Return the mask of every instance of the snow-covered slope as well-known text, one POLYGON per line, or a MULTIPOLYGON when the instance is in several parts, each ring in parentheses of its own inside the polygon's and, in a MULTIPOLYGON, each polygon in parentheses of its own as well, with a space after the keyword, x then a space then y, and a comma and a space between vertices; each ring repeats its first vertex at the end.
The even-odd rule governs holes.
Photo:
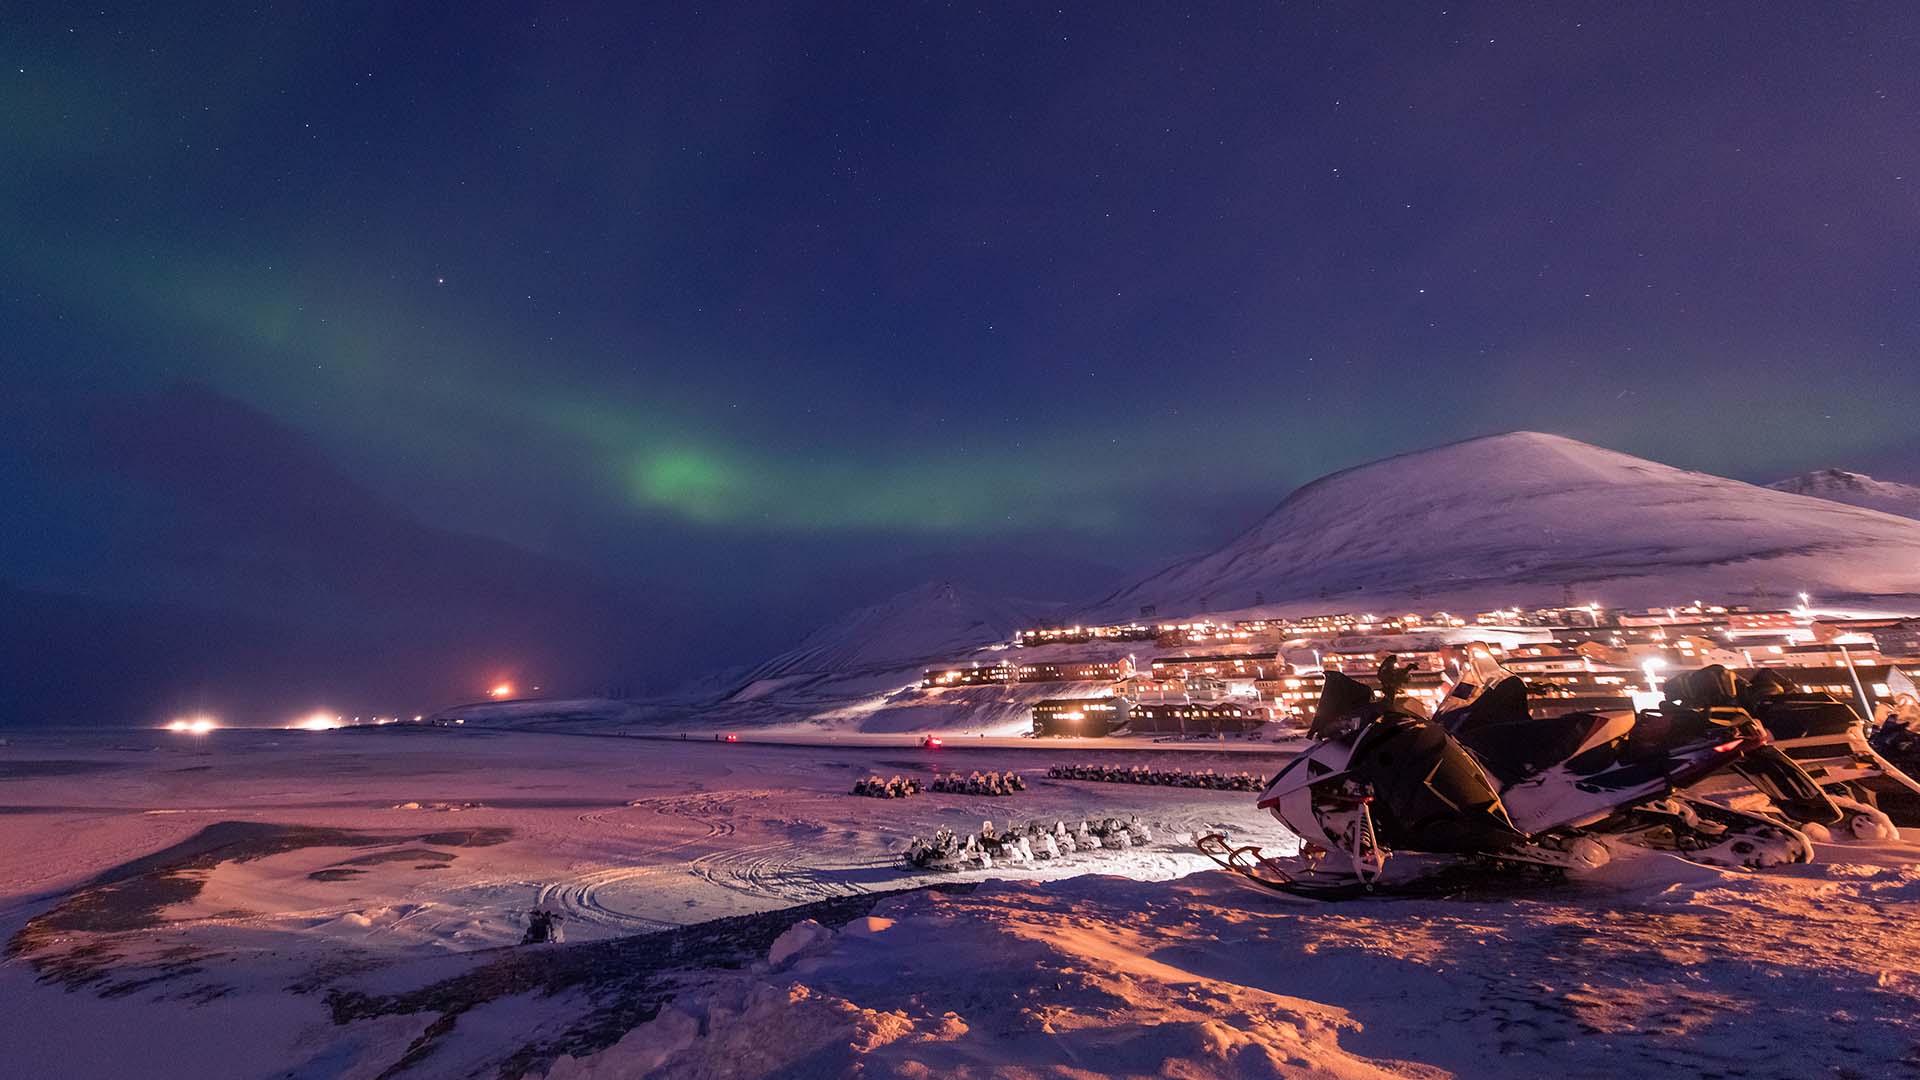
POLYGON ((1045 617, 1055 606, 994 597, 948 583, 933 581, 852 613, 806 637, 797 647, 766 662, 738 681, 724 699, 731 705, 762 704, 774 707, 852 699, 893 690, 917 682, 923 667, 952 660, 986 645, 1008 640, 1015 630, 1045 617))
POLYGON ((861 609, 808 636, 796 648, 767 662, 753 673, 753 678, 772 678, 800 674, 857 672, 946 660, 958 651, 1010 638, 1013 632, 1049 609, 1048 605, 1030 604, 986 595, 948 583, 931 582, 899 594, 873 606, 861 609))
POLYGON ((1337 472, 1300 488, 1254 527, 1215 552, 1181 563, 1115 593, 1096 606, 1100 614, 1121 618, 1153 604, 1161 617, 1206 611, 1368 606, 1559 602, 1571 588, 1577 603, 1595 600, 1614 606, 1671 602, 1675 598, 1772 598, 1775 603, 1803 590, 1831 599, 1920 594, 1920 522, 1675 468, 1557 436, 1520 432, 1476 439, 1337 472))
POLYGON ((1820 469, 1768 485, 1771 489, 1880 511, 1910 518, 1920 519, 1920 486, 1881 480, 1862 474, 1839 469, 1820 469))

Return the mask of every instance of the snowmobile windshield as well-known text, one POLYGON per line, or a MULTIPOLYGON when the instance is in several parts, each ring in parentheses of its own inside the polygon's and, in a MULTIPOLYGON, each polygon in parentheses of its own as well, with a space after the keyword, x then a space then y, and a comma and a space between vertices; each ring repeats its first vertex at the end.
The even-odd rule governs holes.
POLYGON ((1480 729, 1493 725, 1525 721, 1529 715, 1526 685, 1521 678, 1509 674, 1489 687, 1483 688, 1463 705, 1452 706, 1435 716, 1455 737, 1464 737, 1480 729))
POLYGON ((1514 784, 1564 763, 1581 764, 1572 760, 1589 739, 1606 730, 1614 721, 1604 714, 1577 712, 1550 717, 1532 718, 1523 711, 1517 716, 1496 720, 1491 718, 1469 730, 1455 732, 1459 742, 1472 752, 1503 785, 1514 784))
POLYGON ((1898 702, 1904 699, 1910 702, 1920 702, 1920 688, 1908 674, 1899 668, 1890 668, 1886 680, 1889 697, 1898 702))
POLYGON ((1309 738, 1323 740, 1333 737, 1343 722, 1366 709, 1373 701, 1373 689, 1338 671, 1327 671, 1321 696, 1308 731, 1309 738))
POLYGON ((1487 649, 1476 647, 1471 650, 1460 671, 1455 682, 1436 711, 1436 717, 1471 704, 1489 690, 1503 682, 1517 677, 1498 662, 1487 649))
POLYGON ((1751 700, 1747 706, 1749 712, 1777 739, 1793 740, 1816 736, 1842 735, 1862 720, 1849 704, 1829 694, 1782 693, 1771 697, 1751 700))

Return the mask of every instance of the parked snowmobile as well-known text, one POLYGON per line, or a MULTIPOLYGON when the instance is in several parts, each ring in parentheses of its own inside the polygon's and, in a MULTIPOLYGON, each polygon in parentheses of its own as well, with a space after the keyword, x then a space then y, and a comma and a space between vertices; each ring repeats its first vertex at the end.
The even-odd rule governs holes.
MULTIPOLYGON (((1712 791, 1757 790, 1770 801, 1778 816, 1790 825, 1834 825, 1847 815, 1837 800, 1776 744, 1772 733, 1742 706, 1737 679, 1717 665, 1670 679, 1664 706, 1617 719, 1629 722, 1630 738, 1642 746, 1674 746, 1718 738, 1725 732, 1757 732, 1762 738, 1726 763, 1726 767, 1697 774, 1702 779, 1687 786, 1690 796, 1712 791)), ((1462 676, 1465 694, 1456 686, 1434 717, 1483 761, 1498 761, 1501 725, 1527 725, 1506 730, 1533 733, 1570 722, 1565 717, 1537 718, 1530 716, 1525 682, 1487 657, 1477 657, 1462 676)), ((1708 803, 1696 811, 1719 817, 1731 811, 1708 803)), ((1602 714, 1574 713, 1575 719, 1602 714)))
POLYGON ((1920 825, 1920 790, 1913 787, 1913 777, 1920 773, 1920 688, 1902 669, 1894 668, 1888 671, 1885 700, 1876 705, 1868 747, 1883 765, 1890 781, 1870 779, 1861 782, 1873 796, 1872 801, 1899 823, 1920 825))
POLYGON ((1768 744, 1766 732, 1746 714, 1703 713, 1696 724, 1639 725, 1632 716, 1579 713, 1544 720, 1529 717, 1522 680, 1476 681, 1444 702, 1436 718, 1428 719, 1393 705, 1395 682, 1405 672, 1383 665, 1388 699, 1376 700, 1372 689, 1338 672, 1329 672, 1308 734, 1317 742, 1274 776, 1257 803, 1305 841, 1297 857, 1271 858, 1250 847, 1233 848, 1218 834, 1200 838, 1201 849, 1223 864, 1271 887, 1307 895, 1340 896, 1366 893, 1385 883, 1390 853, 1418 853, 1421 867, 1475 859, 1563 868, 1596 868, 1611 858, 1605 839, 1670 850, 1700 862, 1755 867, 1810 860, 1813 847, 1801 832, 1774 820, 1686 798, 1678 791, 1768 744))
POLYGON ((1798 823, 1828 826, 1841 835, 1864 840, 1898 839, 1896 823, 1879 806, 1882 797, 1905 816, 1920 799, 1920 785, 1876 752, 1869 739, 1865 721, 1849 704, 1827 693, 1800 693, 1776 672, 1762 669, 1746 680, 1716 665, 1675 676, 1664 684, 1660 716, 1682 716, 1705 709, 1742 709, 1760 723, 1772 737, 1773 746, 1740 762, 1731 772, 1708 778, 1698 790, 1718 794, 1739 791, 1742 778, 1770 799, 1782 814, 1798 823), (1776 790, 1788 773, 1774 758, 1787 760, 1821 790, 1818 796, 1776 790))
POLYGON ((558 913, 537 909, 528 912, 528 927, 520 942, 521 945, 540 944, 556 944, 564 941, 564 935, 561 927, 562 916, 558 913))
POLYGON ((938 871, 954 871, 973 868, 991 869, 993 857, 982 847, 978 833, 970 833, 963 837, 946 828, 941 828, 929 838, 915 838, 903 856, 905 863, 913 869, 938 871))

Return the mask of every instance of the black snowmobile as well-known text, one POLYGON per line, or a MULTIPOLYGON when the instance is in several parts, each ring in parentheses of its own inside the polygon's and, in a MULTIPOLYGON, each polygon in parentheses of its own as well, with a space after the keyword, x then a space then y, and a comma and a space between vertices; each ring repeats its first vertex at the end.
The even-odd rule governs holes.
POLYGON ((528 912, 528 927, 519 944, 523 945, 560 943, 565 939, 561 928, 562 916, 558 913, 535 909, 528 912))
MULTIPOLYGON (((1711 709, 1742 709, 1765 727, 1773 739, 1772 753, 1789 760, 1822 790, 1819 800, 1791 792, 1780 795, 1765 777, 1751 775, 1749 762, 1736 767, 1735 773, 1710 779, 1701 788, 1712 793, 1734 792, 1741 777, 1772 800, 1782 814, 1802 824, 1827 826, 1840 836, 1864 840, 1897 839, 1897 824, 1920 825, 1920 784, 1882 756, 1870 738, 1866 721, 1846 702, 1824 692, 1802 693, 1773 670, 1760 669, 1744 680, 1718 664, 1672 677, 1662 686, 1664 701, 1657 714, 1683 719, 1711 709)), ((1786 771, 1775 767, 1771 771, 1777 779, 1786 771)))

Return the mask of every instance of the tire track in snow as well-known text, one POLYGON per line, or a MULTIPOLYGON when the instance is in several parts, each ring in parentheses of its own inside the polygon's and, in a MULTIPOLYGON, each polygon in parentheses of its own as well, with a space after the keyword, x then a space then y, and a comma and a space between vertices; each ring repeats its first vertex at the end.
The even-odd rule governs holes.
POLYGON ((726 839, 738 831, 730 818, 738 801, 769 798, 775 793, 764 790, 667 795, 635 800, 624 807, 603 809, 580 815, 579 822, 603 827, 612 825, 616 816, 628 811, 650 810, 657 816, 688 819, 704 827, 704 833, 650 848, 644 854, 650 861, 643 865, 602 868, 541 886, 536 894, 535 906, 554 908, 588 923, 635 931, 671 928, 679 923, 633 912, 620 899, 629 889, 647 879, 692 874, 698 877, 701 862, 728 852, 714 852, 691 859, 657 862, 660 856, 726 839))

